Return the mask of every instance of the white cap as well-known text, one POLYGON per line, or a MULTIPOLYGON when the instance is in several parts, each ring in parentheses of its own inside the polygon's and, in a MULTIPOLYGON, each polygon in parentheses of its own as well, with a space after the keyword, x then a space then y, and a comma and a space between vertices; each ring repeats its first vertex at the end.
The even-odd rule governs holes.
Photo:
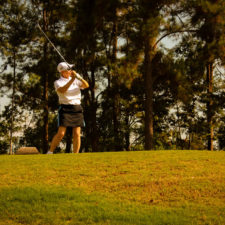
POLYGON ((75 65, 73 64, 69 64, 65 62, 62 62, 58 64, 57 69, 59 72, 66 71, 64 70, 69 70, 75 65))

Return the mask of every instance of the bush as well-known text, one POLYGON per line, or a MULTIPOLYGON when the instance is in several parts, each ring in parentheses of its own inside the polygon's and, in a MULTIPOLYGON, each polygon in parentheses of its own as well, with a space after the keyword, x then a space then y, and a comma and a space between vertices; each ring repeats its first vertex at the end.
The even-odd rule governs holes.
POLYGON ((8 146, 7 142, 4 141, 0 141, 0 154, 7 154, 7 149, 9 148, 9 144, 8 146))

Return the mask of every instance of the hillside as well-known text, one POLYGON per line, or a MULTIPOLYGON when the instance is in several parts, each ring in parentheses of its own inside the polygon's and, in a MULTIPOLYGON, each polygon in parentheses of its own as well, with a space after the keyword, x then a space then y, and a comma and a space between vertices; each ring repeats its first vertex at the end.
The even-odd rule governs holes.
POLYGON ((145 151, 141 152, 86 153, 77 155, 67 154, 14 156, 0 155, 0 225, 36 224, 50 225, 71 224, 113 224, 117 225, 132 224, 169 224, 173 225, 194 224, 225 224, 225 152, 193 151, 145 151))

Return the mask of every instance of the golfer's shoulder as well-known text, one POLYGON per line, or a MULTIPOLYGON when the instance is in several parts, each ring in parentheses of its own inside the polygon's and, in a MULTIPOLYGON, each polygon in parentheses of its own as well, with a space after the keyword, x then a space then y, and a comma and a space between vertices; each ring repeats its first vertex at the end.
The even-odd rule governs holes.
POLYGON ((54 81, 54 85, 60 83, 59 79, 54 81))
POLYGON ((61 86, 63 84, 63 80, 60 78, 54 81, 54 86, 57 87, 61 86))

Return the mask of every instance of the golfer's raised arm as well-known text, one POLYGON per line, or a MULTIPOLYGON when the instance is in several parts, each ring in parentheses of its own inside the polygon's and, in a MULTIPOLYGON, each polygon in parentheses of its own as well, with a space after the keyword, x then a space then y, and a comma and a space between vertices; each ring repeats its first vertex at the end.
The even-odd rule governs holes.
POLYGON ((61 93, 65 93, 74 81, 75 79, 75 77, 72 77, 72 79, 68 81, 68 83, 62 87, 60 87, 56 90, 61 93))
POLYGON ((89 86, 88 82, 85 80, 83 79, 81 80, 82 84, 81 88, 84 89, 88 88, 89 86))
POLYGON ((82 78, 79 74, 74 71, 73 70, 71 76, 75 76, 76 78, 82 82, 82 84, 81 88, 84 89, 88 88, 89 86, 88 82, 82 78))
POLYGON ((79 74, 74 71, 70 71, 72 72, 70 73, 71 79, 63 86, 58 88, 57 91, 61 93, 65 93, 74 81, 76 79, 80 80, 82 84, 81 87, 83 89, 85 89, 89 87, 89 85, 87 81, 82 78, 79 74))

